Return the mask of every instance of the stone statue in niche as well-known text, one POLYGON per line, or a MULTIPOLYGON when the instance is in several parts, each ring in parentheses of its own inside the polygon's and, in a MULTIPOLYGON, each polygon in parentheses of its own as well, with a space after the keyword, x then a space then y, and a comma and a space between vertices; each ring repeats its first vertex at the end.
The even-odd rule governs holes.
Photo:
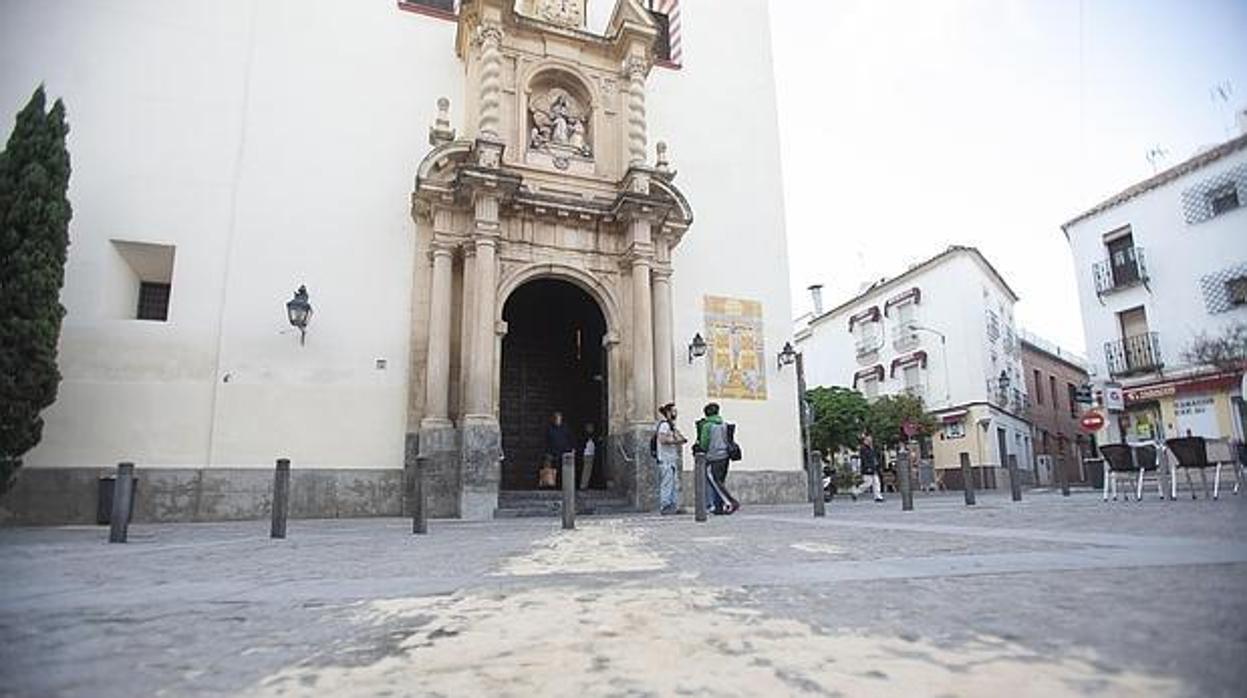
POLYGON ((530 120, 530 149, 550 153, 555 159, 555 164, 565 168, 568 156, 592 158, 592 151, 588 141, 589 109, 564 88, 554 87, 534 96, 529 104, 530 120))

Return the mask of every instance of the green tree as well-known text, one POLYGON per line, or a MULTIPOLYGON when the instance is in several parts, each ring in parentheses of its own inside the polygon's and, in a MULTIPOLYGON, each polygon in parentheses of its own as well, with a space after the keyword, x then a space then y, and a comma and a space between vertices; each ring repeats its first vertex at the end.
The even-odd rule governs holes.
POLYGON ((59 300, 68 246, 68 226, 72 213, 67 194, 71 164, 66 145, 67 128, 64 104, 58 99, 48 111, 44 89, 41 85, 17 116, 15 127, 0 158, 0 494, 7 490, 21 464, 21 457, 41 440, 43 422, 40 412, 55 401, 60 377, 56 359, 61 323, 65 312, 59 300))
POLYGON ((828 455, 833 454, 842 448, 856 448, 870 407, 864 396, 858 391, 843 387, 817 387, 807 391, 807 398, 812 407, 813 419, 810 426, 812 447, 828 455))
POLYGON ((874 437, 876 446, 886 448, 894 448, 906 440, 902 427, 905 421, 911 421, 918 426, 918 434, 925 436, 934 433, 936 422, 925 410, 922 399, 905 393, 883 396, 870 403, 868 412, 865 419, 865 426, 874 437))

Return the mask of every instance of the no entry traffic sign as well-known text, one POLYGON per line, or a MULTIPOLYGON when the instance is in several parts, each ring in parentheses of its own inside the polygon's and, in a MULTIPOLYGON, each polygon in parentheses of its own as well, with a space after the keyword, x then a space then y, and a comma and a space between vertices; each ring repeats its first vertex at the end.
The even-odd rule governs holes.
POLYGON ((1093 410, 1089 410, 1082 415, 1080 419, 1080 425, 1083 430, 1088 433, 1093 433, 1098 431, 1105 425, 1105 418, 1099 411, 1093 410))

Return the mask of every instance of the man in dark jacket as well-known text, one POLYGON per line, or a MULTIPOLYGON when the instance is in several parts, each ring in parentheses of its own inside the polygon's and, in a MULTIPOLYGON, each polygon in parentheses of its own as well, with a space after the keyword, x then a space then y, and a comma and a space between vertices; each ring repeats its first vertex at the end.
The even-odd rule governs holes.
POLYGON ((557 468, 561 468, 563 454, 575 451, 575 446, 571 432, 564 423, 562 413, 557 411, 552 414, 545 435, 545 442, 546 458, 557 468))
POLYGON ((862 436, 859 452, 860 470, 863 481, 853 492, 855 496, 862 493, 867 487, 871 488, 875 502, 883 502, 881 475, 881 467, 878 454, 873 446, 873 437, 868 433, 862 436))

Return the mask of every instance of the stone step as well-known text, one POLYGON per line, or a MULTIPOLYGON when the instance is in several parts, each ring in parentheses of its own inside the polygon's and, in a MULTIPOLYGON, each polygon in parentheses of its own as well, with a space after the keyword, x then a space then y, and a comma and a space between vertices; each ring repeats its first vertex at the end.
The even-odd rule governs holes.
MULTIPOLYGON (((532 491, 503 491, 499 493, 499 503, 494 518, 561 517, 562 509, 562 493, 557 490, 534 490, 532 491)), ((626 513, 635 511, 630 502, 616 493, 598 490, 577 491, 576 501, 577 515, 626 513)))

